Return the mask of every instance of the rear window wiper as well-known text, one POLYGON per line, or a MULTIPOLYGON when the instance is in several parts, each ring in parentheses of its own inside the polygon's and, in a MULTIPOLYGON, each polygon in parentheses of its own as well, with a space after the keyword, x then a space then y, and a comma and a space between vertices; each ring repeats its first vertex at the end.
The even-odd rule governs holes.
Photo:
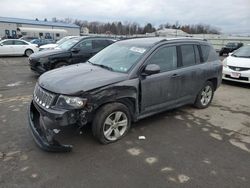
POLYGON ((100 67, 108 70, 113 71, 113 68, 102 64, 96 64, 89 61, 88 60, 89 63, 95 66, 99 66, 100 67))

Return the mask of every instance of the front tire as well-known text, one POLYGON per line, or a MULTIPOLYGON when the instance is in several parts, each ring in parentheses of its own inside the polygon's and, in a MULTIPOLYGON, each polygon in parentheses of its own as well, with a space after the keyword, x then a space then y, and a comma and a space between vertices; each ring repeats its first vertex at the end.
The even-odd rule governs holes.
POLYGON ((34 51, 30 49, 27 49, 25 52, 25 56, 29 57, 30 55, 34 53, 34 51))
POLYGON ((115 142, 125 136, 129 130, 131 125, 131 116, 129 111, 128 108, 124 105, 120 103, 110 103, 101 107, 97 112, 94 118, 92 125, 92 129, 93 135, 97 138, 100 143, 105 144, 115 142))
POLYGON ((208 81, 204 84, 204 85, 200 92, 198 94, 196 100, 194 104, 195 107, 202 109, 207 108, 210 104, 213 98, 214 94, 214 86, 212 82, 208 81))

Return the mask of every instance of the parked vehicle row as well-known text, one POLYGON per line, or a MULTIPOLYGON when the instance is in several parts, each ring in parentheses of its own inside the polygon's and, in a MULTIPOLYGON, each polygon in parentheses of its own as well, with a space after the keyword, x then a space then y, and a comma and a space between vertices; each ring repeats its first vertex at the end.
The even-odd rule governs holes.
POLYGON ((222 47, 219 53, 220 56, 223 56, 224 54, 228 55, 228 54, 233 52, 233 51, 238 49, 243 46, 243 43, 239 42, 231 42, 227 43, 224 47, 222 47))
POLYGON ((250 45, 247 45, 240 48, 232 53, 230 53, 228 57, 223 60, 223 79, 233 81, 245 83, 250 83, 250 45))
MULTIPOLYGON (((193 104, 198 108, 207 108, 212 101, 215 90, 220 86, 222 74, 222 65, 215 51, 211 45, 205 41, 196 39, 175 39, 169 40, 154 37, 156 38, 145 38, 124 40, 113 43, 95 55, 86 62, 65 67, 50 71, 41 75, 35 88, 33 97, 28 115, 30 128, 36 143, 43 149, 49 151, 70 151, 73 146, 60 144, 55 138, 56 133, 63 127, 73 125, 76 127, 83 127, 88 123, 92 123, 92 130, 93 134, 101 143, 105 144, 114 142, 125 136, 129 130, 131 123, 160 112, 187 104, 193 104)), ((95 45, 99 46, 98 50, 105 47, 100 42, 111 43, 111 41, 104 39, 98 40, 86 37, 74 39, 64 43, 60 47, 73 56, 76 52, 80 53, 81 49, 88 49, 93 50, 95 45)), ((85 58, 85 52, 76 59, 85 58)), ((31 58, 35 57, 39 58, 34 54, 31 58)))
POLYGON ((49 70, 60 67, 78 63, 87 61, 87 60, 98 52, 102 50, 102 49, 115 42, 113 39, 98 37, 79 37, 75 38, 72 38, 67 40, 54 49, 50 50, 41 51, 37 53, 30 56, 29 58, 29 62, 31 70, 37 73, 41 74, 49 70))
POLYGON ((27 48, 26 44, 27 45, 34 44, 36 45, 33 45, 39 47, 39 51, 47 49, 53 49, 67 40, 73 38, 80 37, 78 36, 68 36, 63 38, 56 43, 55 42, 54 40, 50 39, 40 39, 36 37, 23 37, 19 39, 6 39, 1 41, 0 44, 0 45, 5 47, 1 48, 0 49, 0 55, 4 55, 2 56, 9 55, 24 55, 28 56, 33 53, 37 52, 38 50, 31 47, 27 48))

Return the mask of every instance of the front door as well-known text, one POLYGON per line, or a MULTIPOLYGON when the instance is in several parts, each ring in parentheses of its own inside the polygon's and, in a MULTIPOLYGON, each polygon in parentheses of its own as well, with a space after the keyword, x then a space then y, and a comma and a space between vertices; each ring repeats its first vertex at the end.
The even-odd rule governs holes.
POLYGON ((176 46, 163 46, 156 50, 154 54, 152 54, 146 62, 146 64, 158 64, 161 70, 160 73, 155 74, 141 77, 141 115, 154 112, 169 108, 172 108, 175 104, 176 99, 178 91, 181 86, 181 80, 178 73, 177 66, 177 51, 176 46))
POLYGON ((8 41, 3 41, 0 45, 0 55, 12 55, 14 53, 13 48, 13 40, 6 40, 8 41))

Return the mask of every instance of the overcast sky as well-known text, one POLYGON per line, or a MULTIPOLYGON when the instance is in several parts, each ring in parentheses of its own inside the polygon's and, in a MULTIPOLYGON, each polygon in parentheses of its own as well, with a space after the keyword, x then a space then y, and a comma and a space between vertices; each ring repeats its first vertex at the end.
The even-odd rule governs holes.
POLYGON ((174 23, 178 20, 180 24, 194 24, 201 23, 208 24, 220 28, 222 32, 229 33, 250 33, 250 0, 70 0, 72 1, 59 0, 55 1, 51 0, 0 0, 0 5, 1 9, 0 16, 8 17, 12 17, 33 19, 37 18, 42 19, 46 18, 50 20, 53 17, 60 18, 71 18, 92 21, 125 21, 136 22, 142 25, 149 22, 156 26, 162 23, 174 23))

